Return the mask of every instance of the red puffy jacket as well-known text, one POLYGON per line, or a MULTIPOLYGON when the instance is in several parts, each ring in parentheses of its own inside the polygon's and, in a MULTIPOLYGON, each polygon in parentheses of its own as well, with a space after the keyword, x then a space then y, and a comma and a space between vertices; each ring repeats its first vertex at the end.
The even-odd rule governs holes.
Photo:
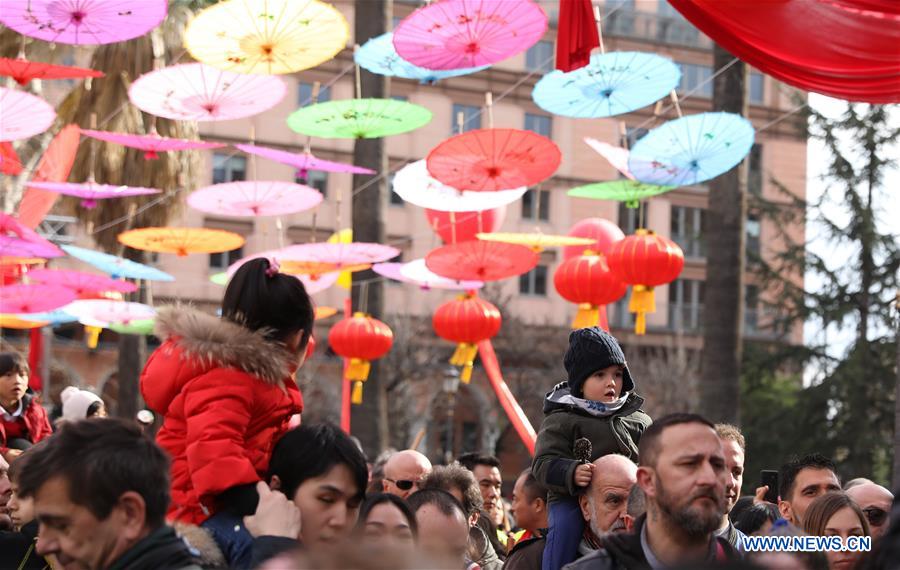
MULTIPOLYGON (((36 398, 30 394, 25 394, 22 399, 23 403, 22 419, 27 430, 29 442, 36 443, 52 435, 52 429, 48 419, 47 413, 36 398)), ((5 454, 9 449, 7 446, 7 434, 4 421, 0 419, 0 454, 5 454)))
POLYGON ((214 498, 230 487, 259 481, 264 477, 275 442, 288 428, 291 417, 302 412, 302 397, 292 377, 297 359, 282 346, 267 340, 260 334, 223 319, 184 307, 170 307, 158 311, 156 333, 165 341, 149 358, 140 379, 142 395, 150 408, 165 417, 156 441, 171 455, 171 503, 167 516, 171 519, 198 525, 214 513, 214 498))

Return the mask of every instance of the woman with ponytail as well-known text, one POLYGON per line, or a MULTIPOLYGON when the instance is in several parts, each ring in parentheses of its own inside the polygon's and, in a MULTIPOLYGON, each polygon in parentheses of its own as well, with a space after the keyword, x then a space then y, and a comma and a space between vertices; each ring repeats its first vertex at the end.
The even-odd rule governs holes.
POLYGON ((221 318, 182 305, 160 309, 156 323, 156 334, 164 342, 149 358, 140 379, 141 393, 150 408, 165 418, 156 440, 171 455, 171 503, 167 516, 171 520, 199 525, 215 513, 225 511, 241 516, 254 513, 258 499, 255 486, 266 472, 275 441, 290 428, 292 418, 298 423, 303 401, 293 376, 304 361, 314 319, 313 305, 299 279, 279 272, 277 264, 262 257, 245 263, 234 274, 223 297, 221 318))

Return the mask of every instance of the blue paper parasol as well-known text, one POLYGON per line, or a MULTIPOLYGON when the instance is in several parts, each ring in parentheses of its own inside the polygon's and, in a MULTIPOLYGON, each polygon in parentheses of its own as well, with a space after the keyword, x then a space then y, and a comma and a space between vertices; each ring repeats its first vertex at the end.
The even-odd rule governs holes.
POLYGON ((34 321, 48 322, 49 326, 55 326, 79 321, 78 317, 66 312, 64 307, 51 311, 45 312, 19 315, 19 317, 27 320, 34 321))
POLYGON ((736 166, 751 150, 754 140, 754 130, 750 122, 736 114, 717 112, 697 114, 670 121, 651 131, 634 145, 629 156, 629 169, 636 180, 651 184, 678 186, 695 184, 714 178, 736 166))
POLYGON ((62 249, 68 254, 91 265, 115 278, 126 278, 162 281, 175 281, 174 277, 155 268, 126 259, 101 252, 73 246, 63 245, 62 249))
POLYGON ((638 52, 612 52, 592 55, 588 66, 566 73, 556 70, 547 74, 536 84, 532 95, 535 103, 546 111, 559 115, 578 118, 595 118, 612 116, 632 111, 651 104, 670 93, 678 85, 681 75, 679 67, 669 59, 648 53, 638 52))
POLYGON ((430 70, 413 64, 401 58, 396 51, 393 42, 393 33, 389 32, 368 40, 356 53, 354 57, 356 63, 371 72, 382 75, 418 80, 423 84, 432 84, 442 79, 470 74, 491 67, 487 66, 449 70, 430 70))

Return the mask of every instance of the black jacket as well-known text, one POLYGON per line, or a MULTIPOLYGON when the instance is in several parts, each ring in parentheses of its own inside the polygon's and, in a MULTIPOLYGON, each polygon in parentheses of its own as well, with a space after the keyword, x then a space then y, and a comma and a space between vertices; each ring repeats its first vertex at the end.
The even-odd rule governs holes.
POLYGON ((45 560, 35 550, 35 544, 38 528, 38 521, 32 521, 17 532, 13 531, 6 531, 0 532, 0 568, 8 568, 28 570, 41 570, 49 567, 45 560))
POLYGON ((543 554, 546 543, 546 537, 534 537, 518 543, 517 543, 508 556, 504 566, 504 570, 541 570, 543 554))
POLYGON ((127 551, 108 568, 108 570, 202 570, 188 546, 175 532, 171 527, 164 525, 137 543, 127 551))

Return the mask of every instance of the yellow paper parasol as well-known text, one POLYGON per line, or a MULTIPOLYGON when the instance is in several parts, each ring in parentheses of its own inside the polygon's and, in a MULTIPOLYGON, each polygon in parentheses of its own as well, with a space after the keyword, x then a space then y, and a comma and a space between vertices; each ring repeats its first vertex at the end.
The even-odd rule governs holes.
POLYGON ((192 56, 199 61, 224 70, 241 73, 268 74, 287 74, 314 67, 333 58, 348 43, 349 29, 346 19, 331 5, 315 0, 226 0, 204 10, 191 21, 185 33, 185 46, 192 56))
POLYGON ((310 261, 296 261, 286 260, 280 262, 280 272, 292 275, 304 275, 309 276, 313 281, 325 274, 336 271, 352 273, 352 272, 361 271, 371 268, 371 264, 339 265, 330 263, 310 261))
POLYGON ((593 245, 597 243, 595 239, 577 237, 562 235, 550 235, 536 232, 534 233, 479 233, 475 236, 480 240, 501 242, 522 245, 532 248, 534 251, 539 252, 548 247, 585 246, 593 245))
POLYGON ((319 320, 326 319, 333 316, 337 313, 337 309, 332 307, 325 306, 315 307, 315 320, 319 320))
POLYGON ((0 314, 0 328, 21 329, 19 330, 38 328, 48 325, 50 321, 35 321, 23 319, 15 315, 10 315, 0 314))
POLYGON ((245 243, 245 239, 238 234, 222 230, 199 228, 154 227, 131 230, 118 235, 118 241, 129 247, 140 250, 164 253, 174 253, 181 257, 193 253, 217 253, 229 251, 239 248, 245 243))

